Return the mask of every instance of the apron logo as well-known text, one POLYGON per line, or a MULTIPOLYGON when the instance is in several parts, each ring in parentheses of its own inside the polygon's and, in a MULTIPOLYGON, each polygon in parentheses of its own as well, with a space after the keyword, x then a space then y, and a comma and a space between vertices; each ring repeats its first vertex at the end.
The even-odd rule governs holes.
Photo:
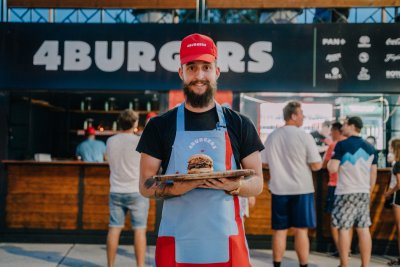
POLYGON ((200 143, 206 143, 210 145, 212 149, 216 149, 217 147, 214 141, 213 142, 210 138, 206 138, 207 137, 203 138, 198 138, 191 142, 189 146, 189 149, 193 149, 194 147, 195 146, 200 143))

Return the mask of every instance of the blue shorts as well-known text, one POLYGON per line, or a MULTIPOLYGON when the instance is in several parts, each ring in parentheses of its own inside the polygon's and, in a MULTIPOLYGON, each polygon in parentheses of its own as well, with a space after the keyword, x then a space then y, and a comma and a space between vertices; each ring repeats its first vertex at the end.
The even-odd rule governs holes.
POLYGON ((336 186, 328 186, 327 191, 327 195, 326 200, 325 207, 324 211, 329 214, 331 214, 333 209, 335 197, 335 192, 336 186))
POLYGON ((124 227, 125 223, 125 215, 129 209, 130 214, 131 224, 133 229, 143 228, 147 228, 147 221, 149 205, 149 200, 138 193, 110 193, 109 198, 110 222, 109 227, 124 227))
POLYGON ((316 215, 314 201, 314 193, 308 193, 310 194, 290 195, 276 195, 272 194, 272 230, 282 230, 287 229, 292 227, 299 228, 316 228, 316 215))

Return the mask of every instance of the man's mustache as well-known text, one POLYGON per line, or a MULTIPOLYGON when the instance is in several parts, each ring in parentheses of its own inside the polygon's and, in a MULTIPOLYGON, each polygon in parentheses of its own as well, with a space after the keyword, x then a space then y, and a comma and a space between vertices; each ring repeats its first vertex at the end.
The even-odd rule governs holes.
POLYGON ((190 82, 189 81, 188 86, 193 86, 197 84, 198 83, 199 83, 209 86, 210 84, 211 83, 207 80, 194 80, 190 82))

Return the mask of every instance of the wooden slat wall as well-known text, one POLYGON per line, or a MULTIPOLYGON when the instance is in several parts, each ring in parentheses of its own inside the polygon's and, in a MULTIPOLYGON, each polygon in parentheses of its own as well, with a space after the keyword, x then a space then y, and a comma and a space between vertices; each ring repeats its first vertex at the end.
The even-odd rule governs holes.
POLYGON ((8 169, 8 189, 6 201, 6 227, 11 228, 48 229, 75 229, 77 224, 78 210, 78 187, 79 167, 70 165, 62 166, 34 165, 11 165, 8 169))
MULTIPOLYGON (((11 229, 18 228, 30 229, 75 230, 79 229, 78 215, 79 209, 79 182, 80 168, 84 168, 85 176, 83 180, 83 197, 82 226, 83 230, 107 230, 109 222, 109 209, 108 205, 109 183, 109 170, 108 165, 63 165, 41 164, 16 165, 12 164, 8 166, 8 188, 6 200, 6 227, 11 229)), ((148 231, 154 231, 156 219, 156 201, 151 200, 148 221, 148 231)), ((125 230, 131 229, 129 216, 127 216, 125 230)))
POLYGON ((7 0, 7 6, 10 7, 41 8, 119 8, 124 9, 124 8, 147 9, 196 9, 196 0, 7 0))
MULTIPOLYGON (((109 222, 109 208, 108 204, 109 186, 109 170, 108 166, 87 166, 85 169, 84 188, 83 215, 83 230, 107 230, 109 222)), ((147 229, 149 231, 155 231, 156 211, 155 200, 150 200, 150 206, 147 229)), ((125 230, 131 229, 130 217, 129 214, 126 218, 125 226, 125 230)))
MULTIPOLYGON (((124 8, 147 9, 196 9, 196 0, 110 0, 7 0, 7 7, 44 8, 124 8)), ((211 9, 215 8, 228 9, 255 8, 302 8, 325 7, 379 7, 400 6, 400 0, 291 0, 287 1, 277 0, 232 0, 228 1, 224 0, 207 0, 207 7, 211 9)))

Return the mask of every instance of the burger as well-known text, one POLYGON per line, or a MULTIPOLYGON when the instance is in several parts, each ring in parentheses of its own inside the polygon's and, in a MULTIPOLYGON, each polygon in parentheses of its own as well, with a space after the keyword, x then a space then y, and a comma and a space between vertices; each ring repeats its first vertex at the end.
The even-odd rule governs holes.
POLYGON ((213 162, 212 158, 204 154, 194 154, 189 158, 188 163, 188 174, 193 174, 202 173, 213 172, 213 162))

